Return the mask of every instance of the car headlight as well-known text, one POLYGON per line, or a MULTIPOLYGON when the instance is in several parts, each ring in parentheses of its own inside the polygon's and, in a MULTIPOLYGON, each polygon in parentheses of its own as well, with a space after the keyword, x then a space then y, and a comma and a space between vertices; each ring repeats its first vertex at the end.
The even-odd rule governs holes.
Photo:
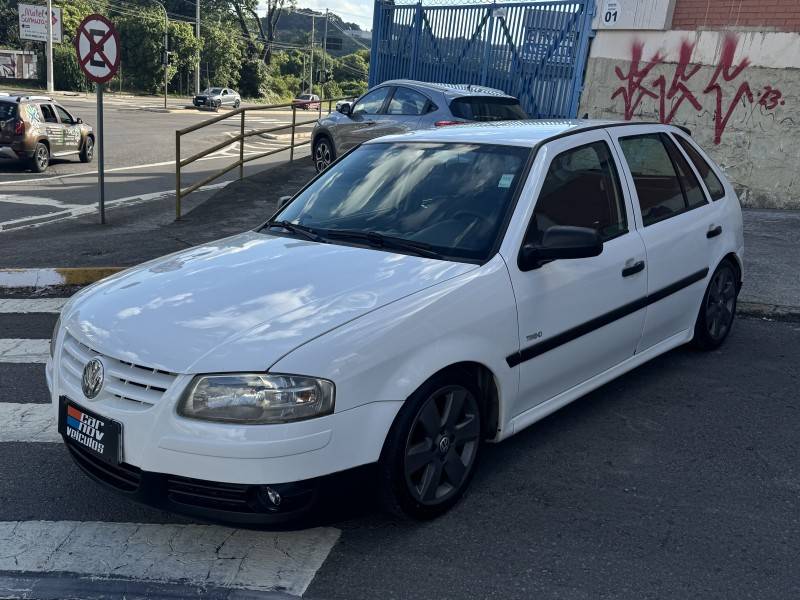
POLYGON ((51 336, 49 348, 50 356, 52 359, 54 356, 55 346, 61 323, 61 316, 59 313, 59 316, 54 327, 53 332, 51 336))
POLYGON ((296 375, 248 373, 236 374, 204 375, 195 377, 178 407, 178 414, 185 417, 203 420, 247 424, 268 424, 298 421, 331 414, 334 408, 334 384, 328 380, 296 375))

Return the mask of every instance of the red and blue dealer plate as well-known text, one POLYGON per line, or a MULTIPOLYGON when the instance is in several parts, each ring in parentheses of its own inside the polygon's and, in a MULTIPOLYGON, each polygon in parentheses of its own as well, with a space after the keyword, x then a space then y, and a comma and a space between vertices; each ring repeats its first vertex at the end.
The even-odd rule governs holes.
POLYGON ((120 422, 101 416, 75 404, 65 397, 60 397, 58 432, 65 437, 66 442, 89 452, 101 460, 117 465, 121 460, 122 427, 120 422))

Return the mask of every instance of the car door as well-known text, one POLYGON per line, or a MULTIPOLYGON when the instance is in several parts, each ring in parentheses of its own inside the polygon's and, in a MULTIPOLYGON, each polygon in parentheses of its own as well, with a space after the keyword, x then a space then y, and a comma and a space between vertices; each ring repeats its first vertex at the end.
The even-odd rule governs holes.
POLYGON ((623 160, 623 171, 633 196, 637 222, 646 250, 647 291, 648 303, 643 334, 637 351, 641 352, 677 335, 684 335, 694 324, 705 288, 709 270, 715 268, 714 249, 717 245, 720 207, 710 201, 694 170, 665 128, 644 133, 640 126, 614 128, 609 131, 616 142, 623 160))
POLYGON ((403 86, 399 86, 394 89, 386 107, 385 115, 380 118, 372 128, 375 137, 392 134, 405 133, 419 128, 422 116, 426 111, 430 103, 429 99, 419 92, 403 86))
POLYGON ((561 394, 632 357, 641 335, 645 311, 635 309, 636 302, 646 295, 646 274, 642 268, 645 257, 644 245, 633 223, 631 203, 619 176, 619 168, 605 130, 592 130, 548 142, 539 152, 537 163, 544 161, 544 167, 534 166, 532 177, 540 177, 542 181, 534 193, 535 204, 526 217, 527 229, 521 244, 514 249, 517 255, 506 257, 518 308, 520 353, 508 358, 509 366, 519 365, 520 391, 513 412, 515 416, 561 394), (546 229, 555 225, 588 227, 599 231, 604 242, 601 254, 596 257, 551 261, 529 271, 520 270, 518 252, 525 243, 537 243, 546 229))
POLYGON ((223 106, 228 105, 232 103, 231 97, 227 89, 223 89, 221 92, 221 105, 223 106))
POLYGON ((380 118, 384 116, 384 107, 392 90, 390 86, 376 88, 369 92, 357 101, 351 110, 351 114, 342 119, 336 124, 337 152, 340 154, 361 143, 375 137, 373 129, 378 123, 380 118))
POLYGON ((39 105, 44 121, 43 126, 47 136, 50 147, 50 155, 64 152, 66 146, 64 136, 64 129, 60 121, 52 104, 48 103, 43 103, 39 105))
POLYGON ((62 128, 63 136, 63 143, 62 152, 76 152, 80 150, 81 134, 81 130, 80 126, 74 118, 62 107, 58 105, 53 105, 62 128))

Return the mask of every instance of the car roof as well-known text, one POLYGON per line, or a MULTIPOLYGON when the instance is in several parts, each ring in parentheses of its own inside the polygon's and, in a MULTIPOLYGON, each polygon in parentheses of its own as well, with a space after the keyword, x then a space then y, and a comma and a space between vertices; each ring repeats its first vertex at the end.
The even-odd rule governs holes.
POLYGON ((40 101, 55 102, 51 97, 42 95, 16 94, 0 93, 0 98, 2 101, 18 103, 22 102, 31 101, 40 101))
POLYGON ((471 84, 458 84, 426 82, 404 79, 383 81, 380 86, 400 85, 415 88, 430 90, 445 94, 449 98, 468 96, 485 96, 514 98, 502 90, 488 87, 471 84))
MULTIPOLYGON (((587 119, 565 119, 563 120, 540 120, 477 122, 415 131, 406 134, 390 135, 374 139, 365 143, 398 142, 454 142, 483 143, 532 147, 541 142, 557 137, 586 130, 626 125, 647 127, 662 126, 658 123, 587 119)), ((689 133, 685 128, 679 128, 689 133)))

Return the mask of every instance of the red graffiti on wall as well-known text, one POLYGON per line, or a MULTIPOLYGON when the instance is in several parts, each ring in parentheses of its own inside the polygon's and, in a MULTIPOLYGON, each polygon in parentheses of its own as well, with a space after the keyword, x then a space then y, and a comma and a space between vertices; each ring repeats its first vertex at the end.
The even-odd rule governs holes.
POLYGON ((702 99, 711 95, 714 103, 714 143, 719 144, 731 116, 738 105, 746 101, 752 104, 756 103, 766 110, 773 110, 785 103, 782 92, 774 87, 766 85, 756 101, 749 82, 744 79, 730 94, 730 84, 739 78, 751 63, 745 56, 737 65, 733 62, 738 40, 735 35, 729 34, 724 37, 720 60, 710 78, 698 96, 688 85, 700 70, 701 66, 690 62, 695 45, 683 40, 680 48, 678 60, 670 78, 663 74, 648 82, 648 77, 654 68, 665 63, 665 57, 658 53, 643 63, 643 42, 635 41, 632 47, 630 64, 627 74, 619 67, 615 67, 615 74, 624 83, 612 93, 611 99, 622 96, 625 120, 630 120, 645 97, 658 100, 659 121, 666 124, 672 122, 681 106, 687 102, 698 111, 704 110, 702 99))

